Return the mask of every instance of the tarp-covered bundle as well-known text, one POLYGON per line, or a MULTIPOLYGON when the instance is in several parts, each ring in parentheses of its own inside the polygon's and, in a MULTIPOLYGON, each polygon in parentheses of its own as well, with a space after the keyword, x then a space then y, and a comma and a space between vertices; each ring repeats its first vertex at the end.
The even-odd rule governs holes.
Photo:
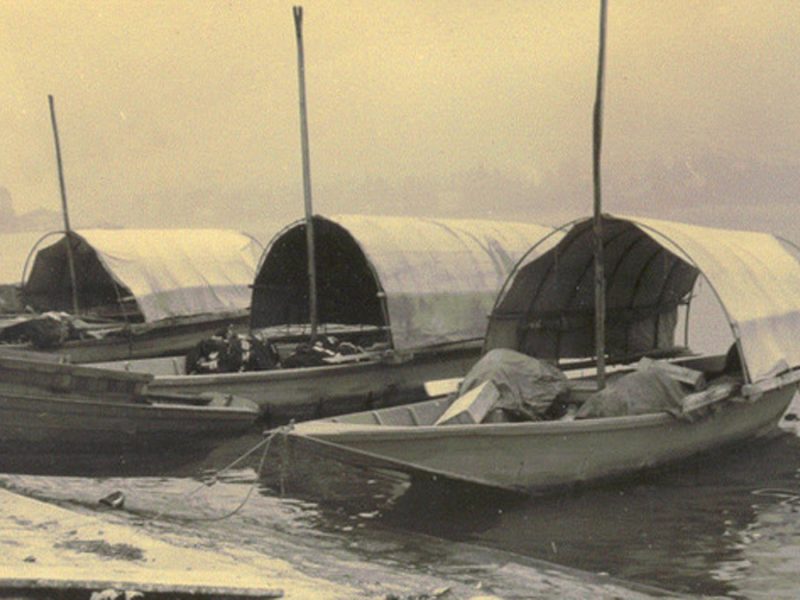
MULTIPOLYGON (((800 263, 770 234, 724 230, 643 218, 618 218, 607 216, 603 220, 604 267, 606 279, 606 349, 609 357, 633 355, 673 347, 678 304, 687 301, 699 274, 704 275, 722 305, 741 351, 747 377, 757 382, 778 370, 800 366, 800 263)), ((593 357, 594 350, 594 266, 592 220, 588 219, 575 223, 555 247, 522 265, 511 276, 493 312, 487 334, 487 348, 502 347, 516 349, 536 357, 553 359, 593 357)))
MULTIPOLYGON (((406 349, 483 337, 487 317, 497 293, 514 265, 533 244, 554 232, 551 228, 532 224, 475 220, 454 220, 346 215, 314 218, 314 229, 319 321, 323 323, 372 325, 389 329, 395 349, 406 349)), ((305 223, 299 220, 279 233, 268 246, 261 261, 253 292, 252 325, 257 328, 289 324, 308 323, 308 274, 305 223)))
POLYGON ((484 355, 466 374, 459 387, 458 393, 459 397, 476 388, 485 382, 490 382, 497 391, 497 398, 487 415, 492 411, 499 410, 518 420, 538 420, 549 417, 556 407, 553 402, 565 398, 569 393, 567 378, 560 370, 548 363, 509 349, 493 349, 484 355))
POLYGON ((71 283, 67 247, 70 239, 75 265, 80 311, 115 312, 123 304, 126 317, 150 322, 166 318, 241 311, 250 307, 250 288, 263 247, 251 237, 237 231, 218 229, 154 229, 144 230, 122 229, 88 229, 74 232, 43 248, 38 251, 24 287, 25 298, 38 310, 72 310, 71 283))

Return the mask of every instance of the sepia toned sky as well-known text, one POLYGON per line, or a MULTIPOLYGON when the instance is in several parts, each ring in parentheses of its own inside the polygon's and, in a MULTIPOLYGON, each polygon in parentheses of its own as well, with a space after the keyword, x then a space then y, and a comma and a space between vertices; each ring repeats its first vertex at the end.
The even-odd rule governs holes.
MULTIPOLYGON (((136 1, 2 0, 0 7, 0 181, 18 216, 37 209, 59 210, 59 195, 47 94, 55 98, 73 225, 264 227, 302 214, 302 194, 296 58, 292 1, 136 1)), ((587 0, 420 1, 306 1, 304 28, 313 192, 316 211, 521 219, 555 224, 588 213, 591 207, 591 120, 597 53, 598 3, 587 0)), ((800 3, 790 0, 683 0, 672 2, 609 0, 604 168, 605 209, 611 212, 650 215, 731 227, 772 229, 789 236, 796 230, 800 179, 800 3)))

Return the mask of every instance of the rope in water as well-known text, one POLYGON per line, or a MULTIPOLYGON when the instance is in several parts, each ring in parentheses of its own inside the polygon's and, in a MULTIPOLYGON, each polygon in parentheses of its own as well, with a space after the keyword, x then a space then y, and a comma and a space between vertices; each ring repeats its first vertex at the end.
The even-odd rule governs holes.
MULTIPOLYGON (((220 476, 256 452, 263 446, 263 450, 254 479, 242 501, 232 510, 221 515, 210 517, 188 517, 184 520, 197 521, 218 521, 230 518, 242 510, 249 500, 260 479, 272 441, 276 435, 288 433, 293 427, 293 422, 288 425, 275 429, 264 439, 229 464, 214 473, 210 480, 203 482, 196 487, 180 496, 177 501, 184 502, 201 490, 215 485, 219 481, 220 476)), ((165 508, 147 520, 147 522, 159 519, 169 510, 165 508)))

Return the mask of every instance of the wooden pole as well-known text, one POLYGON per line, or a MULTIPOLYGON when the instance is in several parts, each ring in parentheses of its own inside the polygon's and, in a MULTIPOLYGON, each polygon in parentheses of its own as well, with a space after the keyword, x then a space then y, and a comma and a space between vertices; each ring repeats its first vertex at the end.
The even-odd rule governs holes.
POLYGON ((73 314, 79 315, 79 306, 76 274, 73 254, 72 249, 72 239, 64 177, 59 138, 54 105, 54 99, 52 95, 48 95, 49 106, 55 146, 62 207, 62 212, 66 236, 66 241, 68 265, 70 275, 72 298, 73 314))
POLYGON ((602 200, 601 185, 601 165, 603 98, 605 59, 605 49, 607 0, 601 0, 600 11, 599 46, 596 91, 593 120, 593 175, 594 209, 593 227, 594 247, 595 295, 595 348, 598 389, 603 389, 605 385, 605 323, 606 303, 603 246, 602 200))
POLYGON ((293 11, 296 32, 300 113, 304 198, 308 263, 309 299, 309 317, 311 329, 310 337, 313 343, 317 336, 318 320, 317 295, 313 214, 308 133, 304 68, 304 59, 302 35, 302 16, 303 10, 301 6, 294 6, 293 11))

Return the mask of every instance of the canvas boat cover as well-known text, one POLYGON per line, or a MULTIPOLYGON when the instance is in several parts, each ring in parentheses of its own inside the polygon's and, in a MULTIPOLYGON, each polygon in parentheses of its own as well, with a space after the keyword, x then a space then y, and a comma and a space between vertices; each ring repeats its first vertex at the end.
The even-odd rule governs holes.
MULTIPOLYGON (((82 309, 105 304, 111 305, 132 298, 145 321, 150 322, 166 318, 244 310, 250 306, 250 289, 262 249, 261 243, 239 231, 219 229, 88 229, 71 233, 76 266, 80 304, 82 309)), ((25 295, 35 301, 38 310, 70 310, 71 289, 66 247, 66 235, 57 241, 41 248, 37 253, 25 285, 25 295)))
MULTIPOLYGON (((319 323, 356 324, 388 327, 394 349, 410 349, 483 337, 488 316, 497 293, 515 264, 532 245, 545 236, 558 235, 552 228, 528 223, 475 220, 447 220, 420 218, 340 215, 327 218, 315 215, 314 223, 319 323)), ((253 295, 252 326, 256 328, 308 322, 308 285, 305 223, 301 220, 290 225, 277 235, 268 246, 260 264, 253 295)))
MULTIPOLYGON (((645 218, 604 216, 603 222, 604 266, 606 277, 606 346, 608 356, 636 354, 673 346, 678 304, 686 302, 700 273, 707 279, 728 318, 750 381, 762 380, 778 371, 800 366, 800 262, 772 235, 754 232, 725 230, 645 218)), ((493 311, 487 335, 487 348, 506 347, 544 358, 591 357, 594 353, 594 283, 592 219, 577 221, 555 247, 525 263, 511 275, 493 311)))

